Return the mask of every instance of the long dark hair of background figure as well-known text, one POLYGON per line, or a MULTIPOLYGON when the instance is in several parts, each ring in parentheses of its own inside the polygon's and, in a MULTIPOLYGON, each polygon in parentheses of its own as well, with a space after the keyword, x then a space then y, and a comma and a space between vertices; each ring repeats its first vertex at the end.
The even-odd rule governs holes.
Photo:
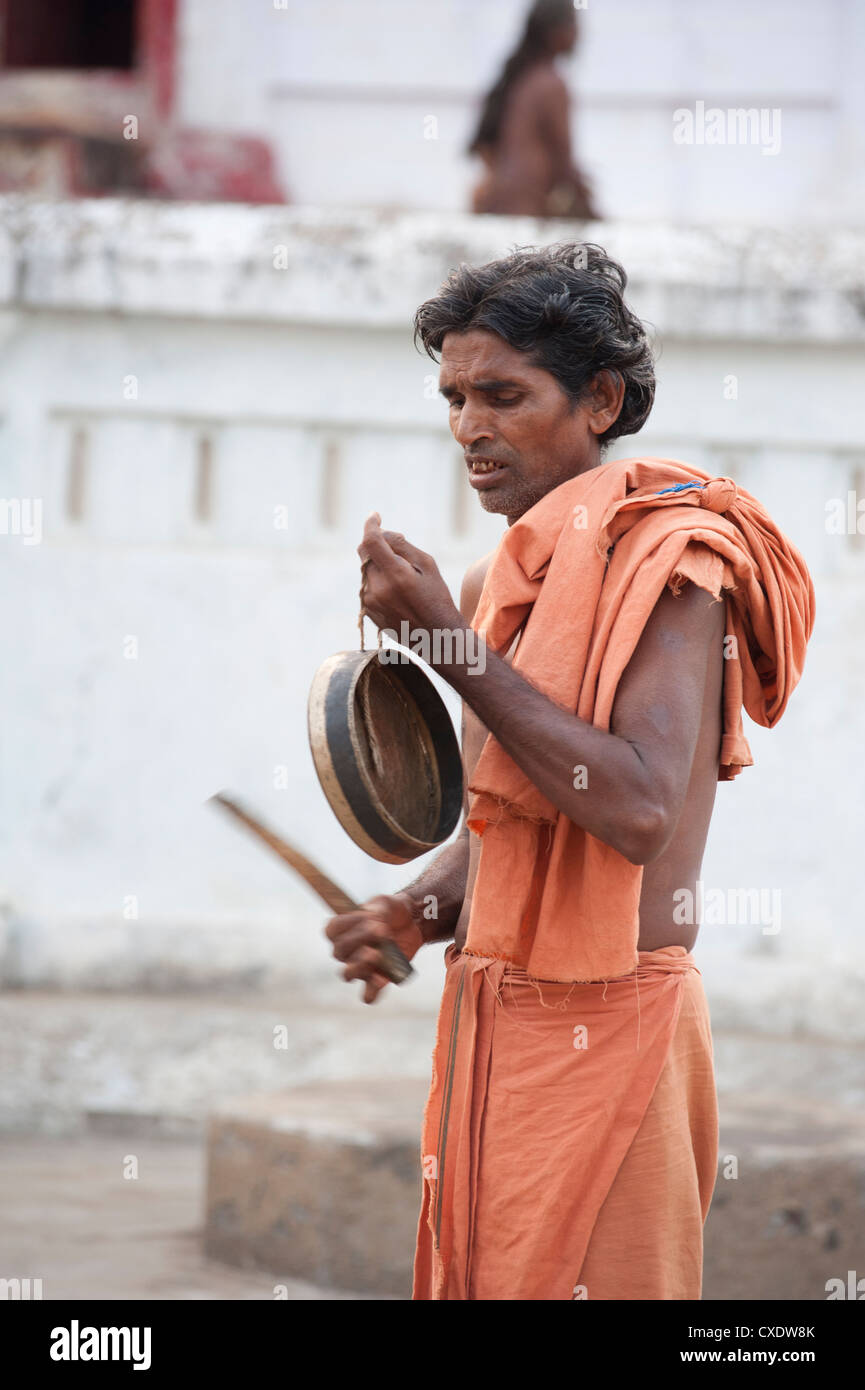
POLYGON ((574 45, 577 20, 573 0, 536 0, 527 18, 523 34, 516 48, 507 60, 499 77, 485 99, 476 131, 468 147, 468 153, 473 155, 494 148, 498 142, 502 119, 509 94, 514 83, 527 69, 540 60, 548 60, 558 52, 566 51, 574 45))

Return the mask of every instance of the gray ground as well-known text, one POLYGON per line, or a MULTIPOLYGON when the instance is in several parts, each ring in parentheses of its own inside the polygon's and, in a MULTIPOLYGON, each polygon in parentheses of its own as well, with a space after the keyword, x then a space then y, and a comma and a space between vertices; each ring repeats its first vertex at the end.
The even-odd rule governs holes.
POLYGON ((202 1143, 108 1135, 75 1138, 3 1137, 0 1149, 0 1278, 41 1279, 43 1299, 190 1300, 273 1300, 275 1285, 284 1284, 290 1300, 355 1299, 371 1296, 325 1290, 267 1273, 235 1269, 205 1259, 201 1251, 205 1151, 202 1143), (128 1154, 138 1158, 138 1178, 125 1180, 122 1167, 128 1154))

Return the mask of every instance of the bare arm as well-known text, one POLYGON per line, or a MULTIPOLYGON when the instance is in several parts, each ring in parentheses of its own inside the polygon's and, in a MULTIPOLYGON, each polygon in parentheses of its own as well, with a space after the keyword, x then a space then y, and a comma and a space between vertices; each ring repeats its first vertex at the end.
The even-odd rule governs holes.
POLYGON ((553 703, 494 653, 489 653, 484 674, 470 674, 468 667, 441 666, 441 674, 459 691, 534 785, 568 818, 639 865, 658 857, 668 845, 682 809, 699 732, 704 689, 710 660, 722 661, 724 606, 690 583, 678 598, 666 589, 656 605, 618 688, 609 731, 598 729, 553 703))
POLYGON ((407 903, 425 944, 452 939, 465 898, 469 859, 469 832, 464 823, 456 840, 441 851, 419 878, 395 895, 407 903))
MULTIPOLYGON (((568 818, 636 864, 646 864, 663 853, 672 836, 684 802, 699 731, 703 696, 710 661, 721 661, 725 606, 690 583, 677 598, 666 588, 658 601, 620 682, 609 731, 598 729, 553 702, 496 654, 489 651, 484 672, 463 663, 439 663, 440 674, 464 699, 537 788, 568 818), (584 778, 573 769, 586 768, 584 778)), ((372 558, 365 609, 380 626, 393 626, 405 616, 415 627, 465 629, 469 626, 453 603, 432 557, 410 545, 402 536, 381 532, 376 518, 369 519, 361 549, 372 558)))

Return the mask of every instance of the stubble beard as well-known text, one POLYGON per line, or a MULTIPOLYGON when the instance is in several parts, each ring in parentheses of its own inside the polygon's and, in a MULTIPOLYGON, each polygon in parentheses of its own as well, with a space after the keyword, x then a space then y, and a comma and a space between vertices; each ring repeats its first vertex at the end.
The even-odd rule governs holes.
POLYGON ((563 471, 563 476, 549 479, 544 486, 539 480, 531 480, 518 476, 511 478, 502 486, 479 492, 478 496, 482 507, 487 512, 505 515, 511 525, 550 492, 581 473, 603 464, 606 446, 602 446, 596 463, 589 463, 586 468, 563 471))
POLYGON ((507 516, 510 525, 543 498, 552 487, 543 487, 522 478, 514 478, 499 487, 482 491, 478 494, 481 506, 486 512, 507 516))
POLYGON ((491 488, 486 492, 477 493, 485 512, 491 512, 515 521, 542 499, 544 492, 537 485, 533 486, 523 478, 513 478, 500 488, 491 488))

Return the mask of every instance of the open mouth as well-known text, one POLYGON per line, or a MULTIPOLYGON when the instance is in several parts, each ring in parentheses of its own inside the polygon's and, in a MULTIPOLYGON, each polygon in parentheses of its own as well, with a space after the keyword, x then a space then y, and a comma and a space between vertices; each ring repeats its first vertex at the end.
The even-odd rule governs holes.
POLYGON ((477 488, 484 488, 494 485, 504 472, 507 466, 494 460, 478 458, 468 461, 469 477, 470 484, 477 488))

